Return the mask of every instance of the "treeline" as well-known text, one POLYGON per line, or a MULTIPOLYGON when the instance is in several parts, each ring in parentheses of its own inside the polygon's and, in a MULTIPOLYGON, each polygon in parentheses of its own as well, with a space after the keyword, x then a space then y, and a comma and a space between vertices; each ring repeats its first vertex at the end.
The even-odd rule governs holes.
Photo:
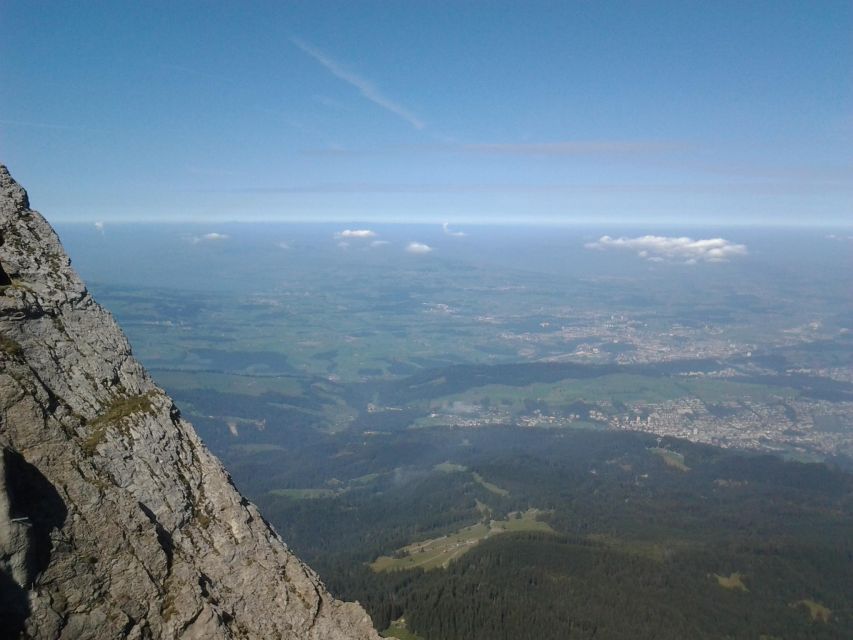
POLYGON ((281 446, 251 455, 230 454, 228 463, 238 482, 295 551, 315 568, 336 596, 362 602, 380 630, 404 614, 411 629, 429 640, 524 638, 760 638, 853 638, 850 625, 853 596, 853 476, 824 465, 789 463, 774 457, 749 455, 647 435, 608 432, 524 430, 515 428, 402 430, 376 437, 348 431, 330 435, 296 428, 280 432, 269 422, 263 435, 281 446), (367 563, 410 543, 455 531, 483 517, 476 502, 486 503, 497 520, 511 511, 537 507, 559 536, 507 534, 482 543, 443 570, 373 574, 367 563), (271 488, 336 487, 337 496, 302 501, 268 492, 271 488), (812 622, 806 607, 790 605, 810 599, 833 610, 829 623, 812 622), (674 469, 650 448, 671 448, 684 456, 689 471, 674 469), (721 588, 713 574, 726 576, 741 572, 746 591, 721 588), (473 480, 473 471, 510 494, 499 496, 473 480), (448 474, 433 467, 447 460, 468 469, 448 474))
POLYGON ((299 555, 314 565, 335 566, 334 571, 324 572, 324 577, 341 575, 347 565, 361 568, 363 564, 416 540, 435 537, 474 523, 482 517, 476 506, 476 499, 487 499, 488 491, 470 479, 470 474, 413 473, 408 477, 402 472, 380 480, 370 489, 352 491, 335 498, 312 500, 297 500, 269 494, 259 496, 258 504, 264 514, 299 555))
POLYGON ((667 558, 652 558, 637 552, 628 552, 580 538, 532 533, 504 535, 488 540, 443 570, 402 572, 372 576, 352 571, 343 596, 360 600, 380 629, 387 628, 391 621, 404 614, 410 629, 429 640, 569 640, 727 638, 839 639, 853 637, 853 622, 850 610, 849 551, 785 545, 756 548, 720 547, 679 551, 667 558), (834 610, 828 623, 812 621, 807 607, 794 604, 809 597, 834 610), (727 575, 741 570, 746 590, 720 587, 714 574, 727 575))

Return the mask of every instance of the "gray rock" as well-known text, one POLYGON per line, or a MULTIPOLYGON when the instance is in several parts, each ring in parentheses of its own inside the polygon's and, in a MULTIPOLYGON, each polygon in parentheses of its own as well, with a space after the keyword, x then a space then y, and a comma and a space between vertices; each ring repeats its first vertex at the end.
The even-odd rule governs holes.
POLYGON ((362 607, 333 599, 313 571, 300 561, 233 485, 230 478, 165 394, 133 357, 128 342, 110 314, 93 301, 44 217, 29 208, 27 194, 0 164, 0 548, 0 626, 4 637, 61 638, 173 638, 194 639, 243 638, 378 639, 362 607))

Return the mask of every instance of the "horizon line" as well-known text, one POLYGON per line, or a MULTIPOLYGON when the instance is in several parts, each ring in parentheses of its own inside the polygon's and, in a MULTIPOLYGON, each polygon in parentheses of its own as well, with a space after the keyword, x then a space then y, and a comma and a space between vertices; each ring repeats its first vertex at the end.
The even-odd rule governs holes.
MULTIPOLYGON (((714 228, 737 228, 841 230, 853 229, 853 222, 808 222, 796 220, 784 221, 717 221, 701 220, 697 221, 639 220, 626 219, 604 220, 579 219, 563 220, 543 219, 527 220, 514 218, 498 220, 466 219, 448 222, 453 226, 500 227, 607 227, 620 226, 625 227, 714 228)), ((45 216, 51 225, 149 225, 255 225, 272 224, 295 225, 363 225, 367 224, 391 226, 432 226, 441 227, 449 221, 445 219, 406 220, 408 221, 339 217, 319 219, 247 218, 124 218, 120 219, 104 218, 91 218, 51 219, 45 216)))

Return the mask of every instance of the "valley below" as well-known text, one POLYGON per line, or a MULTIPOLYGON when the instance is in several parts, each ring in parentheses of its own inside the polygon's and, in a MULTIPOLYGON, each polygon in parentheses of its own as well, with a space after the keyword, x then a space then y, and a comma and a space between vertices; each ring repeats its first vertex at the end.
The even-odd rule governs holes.
MULTIPOLYGON (((853 565, 853 344, 841 282, 807 288, 808 274, 781 274, 775 266, 747 280, 735 264, 650 267, 639 274, 608 256, 590 255, 556 268, 532 240, 524 268, 499 262, 497 255, 447 245, 445 255, 399 259, 375 250, 343 251, 331 244, 328 228, 283 228, 261 234, 229 230, 232 243, 252 247, 258 259, 247 265, 230 246, 176 245, 201 265, 163 287, 157 265, 135 266, 117 281, 90 274, 94 294, 121 321, 139 357, 248 495, 298 555, 315 568, 335 596, 360 602, 388 637, 442 640, 481 638, 844 638, 853 630, 850 572, 853 565), (288 251, 265 246, 264 237, 288 236, 288 251)), ((500 234, 488 237, 490 247, 507 240, 500 234)))

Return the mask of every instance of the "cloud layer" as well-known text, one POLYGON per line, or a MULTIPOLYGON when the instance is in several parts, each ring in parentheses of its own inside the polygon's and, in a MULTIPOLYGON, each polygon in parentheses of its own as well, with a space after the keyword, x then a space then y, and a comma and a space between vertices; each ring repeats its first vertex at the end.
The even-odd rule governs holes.
POLYGON ((346 229, 335 234, 335 238, 346 239, 364 239, 376 237, 376 232, 368 229, 346 229))
POLYGON ((410 242, 407 246, 405 250, 410 253, 415 254, 425 254, 431 252, 432 248, 428 245, 423 243, 417 242, 410 242))
POLYGON ((456 231, 449 229, 449 222, 445 222, 441 225, 445 234, 450 236, 457 237, 462 237, 466 236, 466 233, 462 231, 456 231))
POLYGON ((229 237, 228 235, 216 232, 211 232, 199 236, 195 236, 191 238, 192 243, 197 244, 203 242, 215 242, 227 240, 229 237))
POLYGON ((585 245, 586 249, 601 250, 623 250, 634 251, 641 258, 656 262, 666 261, 683 262, 690 264, 700 262, 725 262, 733 258, 747 255, 747 245, 732 243, 722 238, 699 239, 695 240, 688 237, 672 237, 648 235, 634 238, 623 237, 615 238, 605 235, 598 240, 585 245))

